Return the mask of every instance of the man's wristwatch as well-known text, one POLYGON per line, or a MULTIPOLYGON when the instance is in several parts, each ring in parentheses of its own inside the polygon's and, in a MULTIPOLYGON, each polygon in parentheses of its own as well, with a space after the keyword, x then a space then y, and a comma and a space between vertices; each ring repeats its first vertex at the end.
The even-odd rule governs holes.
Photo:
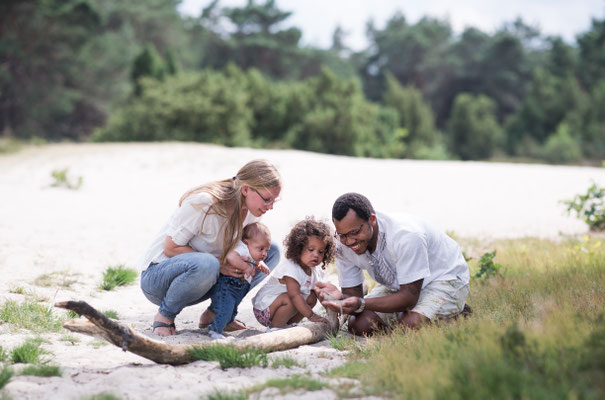
POLYGON ((364 311, 365 307, 365 299, 362 297, 360 297, 361 303, 360 307, 353 312, 357 314, 358 314, 364 311))

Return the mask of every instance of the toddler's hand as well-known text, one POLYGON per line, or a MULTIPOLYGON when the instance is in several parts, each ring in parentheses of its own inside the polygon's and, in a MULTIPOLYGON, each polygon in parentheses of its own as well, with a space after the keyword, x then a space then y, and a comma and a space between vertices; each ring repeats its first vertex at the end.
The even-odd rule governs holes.
POLYGON ((310 317, 308 319, 313 322, 319 322, 326 323, 327 325, 328 321, 326 319, 314 313, 312 313, 314 314, 310 317))

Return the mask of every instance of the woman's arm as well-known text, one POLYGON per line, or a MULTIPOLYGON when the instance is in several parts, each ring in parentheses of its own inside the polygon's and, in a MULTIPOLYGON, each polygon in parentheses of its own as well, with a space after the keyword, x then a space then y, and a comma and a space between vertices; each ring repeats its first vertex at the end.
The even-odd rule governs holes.
POLYGON ((164 253, 167 257, 171 257, 175 256, 179 254, 195 252, 189 245, 182 246, 175 244, 171 236, 166 236, 164 244, 164 253))

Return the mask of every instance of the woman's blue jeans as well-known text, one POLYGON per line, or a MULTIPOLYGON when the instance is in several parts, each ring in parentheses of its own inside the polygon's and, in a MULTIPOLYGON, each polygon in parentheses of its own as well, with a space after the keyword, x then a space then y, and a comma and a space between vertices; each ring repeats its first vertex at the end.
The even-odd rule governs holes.
MULTIPOLYGON (((220 266, 217 257, 207 253, 194 252, 177 255, 157 264, 151 264, 141 275, 141 289, 148 300, 159 306, 159 313, 167 318, 174 319, 185 307, 197 304, 210 298, 212 290, 218 279, 220 266)), ((276 267, 280 258, 279 247, 273 242, 264 261, 271 271, 276 267)), ((259 284, 267 275, 258 271, 253 278, 250 289, 259 284)))

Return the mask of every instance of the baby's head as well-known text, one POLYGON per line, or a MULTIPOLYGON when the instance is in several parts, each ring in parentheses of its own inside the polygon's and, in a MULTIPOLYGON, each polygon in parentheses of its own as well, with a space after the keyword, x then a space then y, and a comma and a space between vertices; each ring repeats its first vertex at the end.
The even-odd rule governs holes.
POLYGON ((334 260, 334 240, 329 226, 325 223, 316 220, 312 217, 307 217, 295 225, 285 239, 283 244, 286 248, 286 257, 291 260, 304 267, 312 267, 321 264, 325 270, 325 265, 334 260))
POLYGON ((246 225, 243 230, 242 240, 247 246, 253 259, 257 262, 264 260, 267 256, 267 253, 271 244, 271 235, 267 226, 259 222, 253 222, 253 223, 246 225))

